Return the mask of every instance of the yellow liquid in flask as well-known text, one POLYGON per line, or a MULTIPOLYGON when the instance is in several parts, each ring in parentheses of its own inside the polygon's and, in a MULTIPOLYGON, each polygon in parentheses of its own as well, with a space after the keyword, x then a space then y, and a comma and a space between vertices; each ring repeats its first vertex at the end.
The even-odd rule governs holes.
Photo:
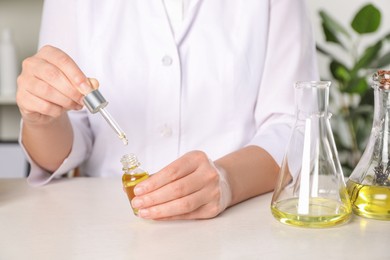
POLYGON ((330 227, 347 222, 351 216, 351 209, 348 207, 349 203, 343 203, 335 200, 322 198, 311 198, 309 202, 309 209, 308 214, 302 214, 298 213, 298 197, 286 200, 272 204, 271 209, 272 213, 276 219, 283 223, 295 226, 313 228, 319 228, 330 227))
POLYGON ((348 180, 347 185, 347 189, 351 199, 352 207, 353 212, 358 215, 363 217, 376 219, 383 220, 390 220, 390 187, 386 186, 363 185, 355 182, 351 180, 348 180))

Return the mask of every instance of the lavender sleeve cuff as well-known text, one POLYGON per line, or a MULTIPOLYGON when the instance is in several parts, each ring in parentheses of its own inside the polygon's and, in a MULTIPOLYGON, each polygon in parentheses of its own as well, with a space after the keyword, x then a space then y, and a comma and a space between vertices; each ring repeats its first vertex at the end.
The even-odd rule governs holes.
MULTIPOLYGON (((27 180, 28 184, 32 186, 41 186, 46 184, 54 178, 58 178, 72 170, 82 163, 84 159, 87 152, 86 145, 82 144, 86 142, 82 132, 73 126, 74 137, 71 151, 67 158, 65 158, 63 162, 60 166, 55 172, 51 173, 43 169, 34 162, 24 147, 22 138, 22 134, 20 132, 19 138, 19 142, 25 154, 27 159, 30 164, 30 171, 27 180)), ((22 128, 23 121, 21 121, 21 130, 22 128)))

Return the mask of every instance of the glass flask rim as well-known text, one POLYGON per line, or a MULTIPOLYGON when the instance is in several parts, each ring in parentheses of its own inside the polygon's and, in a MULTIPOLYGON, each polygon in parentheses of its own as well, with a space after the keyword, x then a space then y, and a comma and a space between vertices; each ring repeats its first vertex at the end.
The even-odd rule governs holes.
POLYGON ((322 80, 320 81, 296 81, 294 85, 296 89, 314 88, 323 89, 329 88, 331 84, 331 81, 322 80))
POLYGON ((389 87, 384 87, 380 82, 373 80, 372 81, 370 85, 371 87, 375 92, 375 90, 385 92, 390 92, 390 86, 389 85, 385 85, 385 86, 389 86, 389 87))
POLYGON ((379 70, 372 75, 370 84, 372 89, 385 92, 389 92, 390 90, 390 70, 379 70))

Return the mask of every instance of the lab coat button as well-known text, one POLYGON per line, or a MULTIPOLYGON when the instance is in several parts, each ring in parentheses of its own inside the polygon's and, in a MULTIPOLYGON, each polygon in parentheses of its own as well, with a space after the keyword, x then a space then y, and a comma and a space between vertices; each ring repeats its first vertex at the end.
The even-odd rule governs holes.
POLYGON ((163 137, 171 137, 173 132, 171 127, 170 127, 166 125, 165 125, 161 128, 160 133, 160 135, 163 137))
POLYGON ((162 59, 162 64, 165 66, 169 66, 171 65, 173 61, 171 57, 167 55, 165 55, 162 59))

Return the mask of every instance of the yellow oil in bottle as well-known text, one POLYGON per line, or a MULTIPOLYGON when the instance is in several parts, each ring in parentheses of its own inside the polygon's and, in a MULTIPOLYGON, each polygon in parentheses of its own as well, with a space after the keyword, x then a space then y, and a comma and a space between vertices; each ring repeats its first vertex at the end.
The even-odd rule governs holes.
POLYGON ((365 185, 357 183, 351 180, 348 180, 347 185, 347 189, 351 199, 352 207, 353 212, 358 215, 364 217, 382 220, 390 220, 390 186, 383 186, 365 185))
POLYGON ((309 210, 308 214, 298 214, 298 197, 286 200, 272 204, 271 209, 272 213, 276 219, 283 223, 295 226, 313 228, 319 228, 330 227, 347 222, 351 216, 351 210, 349 202, 342 202, 330 199, 322 198, 311 198, 309 202, 309 210))
MULTIPOLYGON (((132 174, 124 173, 122 176, 122 180, 123 186, 130 202, 131 204, 131 200, 135 197, 134 191, 134 187, 139 183, 145 180, 149 177, 149 174, 146 172, 139 172, 141 173, 136 173, 132 174)), ((135 215, 138 215, 138 209, 133 208, 133 211, 135 215)))

